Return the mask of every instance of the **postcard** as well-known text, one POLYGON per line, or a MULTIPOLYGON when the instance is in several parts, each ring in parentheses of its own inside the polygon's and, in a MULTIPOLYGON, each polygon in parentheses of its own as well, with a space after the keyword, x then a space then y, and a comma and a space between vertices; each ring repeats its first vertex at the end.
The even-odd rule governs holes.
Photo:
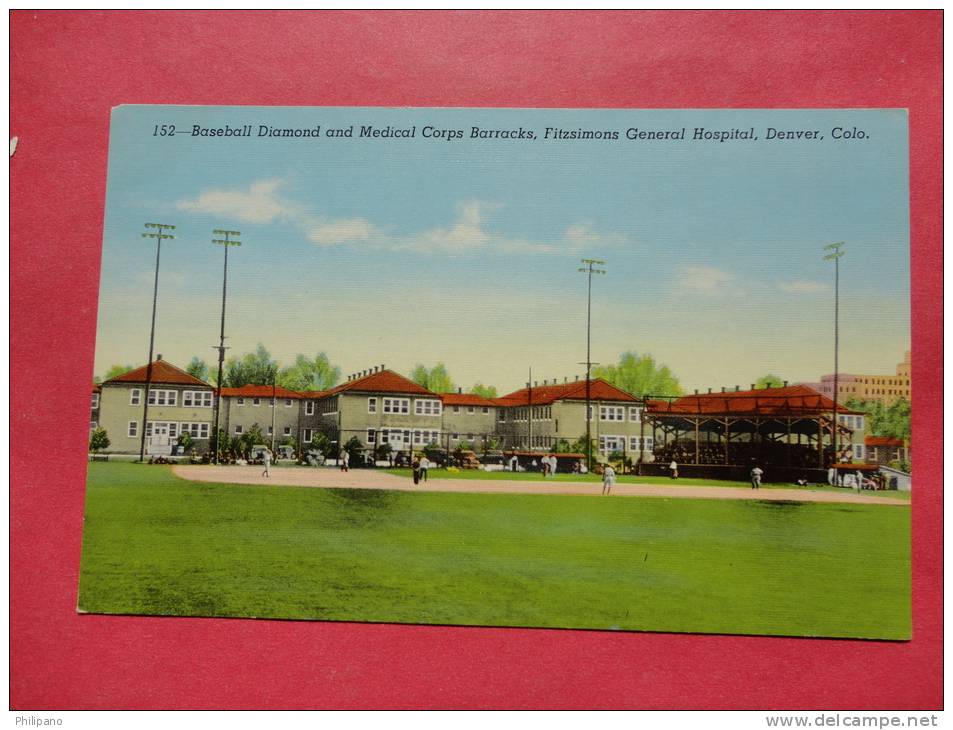
POLYGON ((89 443, 89 465, 78 608, 83 613, 349 621, 905 640, 911 638, 910 283, 907 113, 900 109, 723 110, 242 107, 128 106, 113 109, 89 443))

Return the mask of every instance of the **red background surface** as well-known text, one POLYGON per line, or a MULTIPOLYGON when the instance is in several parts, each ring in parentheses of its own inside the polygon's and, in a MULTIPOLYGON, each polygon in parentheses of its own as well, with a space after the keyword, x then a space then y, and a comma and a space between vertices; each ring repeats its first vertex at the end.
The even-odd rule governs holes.
POLYGON ((338 708, 370 707, 537 708, 933 709, 941 706, 942 575, 941 378, 941 12, 402 12, 15 12, 11 16, 12 133, 21 139, 11 163, 12 439, 11 528, 11 702, 16 709, 125 708, 338 708), (905 107, 910 109, 912 232, 915 497, 913 511, 913 639, 910 643, 234 620, 101 617, 75 614, 83 509, 89 384, 92 376, 110 108, 121 103, 180 104, 592 107, 905 107))

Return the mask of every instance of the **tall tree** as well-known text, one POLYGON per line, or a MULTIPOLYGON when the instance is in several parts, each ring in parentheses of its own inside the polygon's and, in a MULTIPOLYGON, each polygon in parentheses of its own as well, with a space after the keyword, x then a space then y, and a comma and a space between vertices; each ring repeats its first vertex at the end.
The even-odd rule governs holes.
POLYGON ((208 382, 209 374, 209 367, 207 363, 197 356, 194 355, 186 367, 186 371, 192 376, 204 381, 208 382))
POLYGON ((657 363, 650 354, 640 355, 630 351, 621 355, 618 365, 598 366, 592 369, 592 378, 601 378, 613 385, 633 395, 676 396, 683 394, 679 381, 667 366, 657 363))
POLYGON ((223 380, 223 385, 227 387, 240 387, 246 385, 269 385, 274 382, 278 369, 278 365, 264 346, 260 342, 256 349, 253 353, 247 353, 240 358, 232 357, 226 362, 223 380))
POLYGON ((103 378, 103 382, 124 374, 133 370, 135 366, 129 365, 121 365, 117 364, 110 367, 103 378))
POLYGON ((762 376, 755 382, 755 389, 775 388, 784 386, 781 378, 773 374, 768 374, 763 376, 762 376))
POLYGON ((470 393, 489 399, 498 397, 497 387, 493 386, 488 386, 481 383, 477 383, 470 389, 470 393))
POLYGON ((423 364, 417 364, 410 374, 410 379, 415 382, 433 392, 438 393, 442 393, 451 392, 455 390, 454 384, 448 373, 444 363, 439 363, 428 370, 423 364))
POLYGON ((879 401, 869 400, 862 400, 851 398, 846 401, 844 406, 850 410, 863 411, 866 415, 866 429, 869 435, 902 439, 909 444, 911 436, 911 408, 909 400, 901 398, 888 405, 879 401))
POLYGON ((278 376, 278 384, 289 389, 299 391, 317 391, 326 390, 337 384, 341 376, 341 369, 336 366, 332 366, 327 355, 322 351, 312 359, 302 354, 298 354, 293 364, 282 369, 278 376))

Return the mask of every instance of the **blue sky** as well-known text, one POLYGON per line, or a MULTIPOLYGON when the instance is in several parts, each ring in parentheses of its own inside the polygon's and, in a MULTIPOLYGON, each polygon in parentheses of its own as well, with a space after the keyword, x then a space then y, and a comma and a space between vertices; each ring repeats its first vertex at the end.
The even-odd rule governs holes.
POLYGON ((163 246, 155 350, 183 367, 195 353, 212 363, 219 330, 223 251, 210 243, 213 228, 241 230, 243 246, 229 251, 228 344, 239 355, 263 342, 280 362, 323 351, 348 374, 381 363, 406 374, 416 363, 444 362, 459 385, 487 382, 506 392, 522 386, 529 366, 538 380, 584 373, 586 280, 577 270, 583 257, 605 259, 608 274, 593 280, 593 360, 613 363, 625 350, 650 353, 671 367, 686 388, 746 385, 769 371, 796 382, 832 371, 833 268, 820 250, 828 242, 846 240, 841 272, 841 370, 891 373, 909 346, 909 245, 906 112, 899 110, 712 111, 186 107, 124 106, 113 112, 95 372, 101 374, 114 363, 142 364, 147 356, 155 247, 140 235, 145 221, 175 224, 177 239, 163 246), (473 126, 489 129, 567 129, 618 130, 621 140, 470 140, 473 126), (624 130, 641 129, 755 129, 759 141, 628 141, 624 130), (192 127, 226 126, 321 127, 321 138, 193 138, 192 127), (416 128, 415 139, 359 139, 360 126, 416 128), (820 131, 823 141, 767 141, 766 128, 820 131), (463 140, 423 138, 427 126, 464 131, 463 140), (867 139, 833 140, 832 128, 863 129, 867 139), (175 138, 152 136, 156 124, 176 124, 175 138), (353 138, 328 138, 326 130, 353 126, 353 138))

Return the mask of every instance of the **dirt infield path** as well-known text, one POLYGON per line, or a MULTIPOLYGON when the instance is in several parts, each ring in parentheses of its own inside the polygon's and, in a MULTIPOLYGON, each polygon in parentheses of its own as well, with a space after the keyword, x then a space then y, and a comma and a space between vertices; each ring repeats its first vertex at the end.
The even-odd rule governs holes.
MULTIPOLYGON (((323 488, 358 488, 412 491, 580 495, 600 496, 602 491, 601 483, 585 482, 454 479, 431 479, 415 487, 409 478, 368 470, 353 470, 345 473, 333 468, 271 468, 271 478, 261 476, 262 466, 174 465, 172 469, 174 474, 186 480, 249 485, 280 485, 323 488)), ((792 489, 757 489, 735 487, 675 486, 627 483, 614 485, 612 496, 630 496, 709 499, 745 499, 750 500, 874 504, 899 506, 910 505, 907 501, 869 494, 858 494, 849 491, 829 492, 792 489)))

